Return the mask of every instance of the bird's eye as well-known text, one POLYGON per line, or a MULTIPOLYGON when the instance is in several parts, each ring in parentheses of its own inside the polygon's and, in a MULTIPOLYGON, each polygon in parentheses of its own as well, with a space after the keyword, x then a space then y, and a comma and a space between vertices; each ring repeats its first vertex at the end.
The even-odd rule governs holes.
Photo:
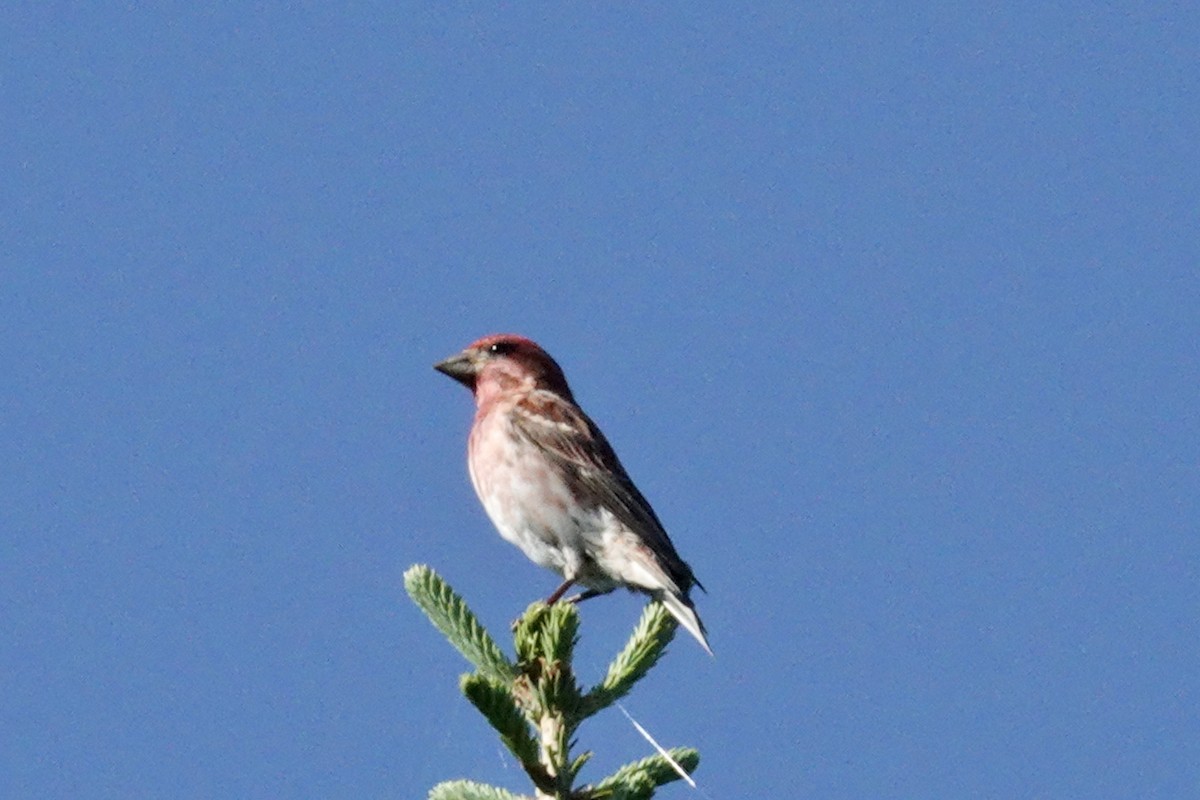
POLYGON ((508 341, 499 341, 491 344, 488 348, 488 352, 493 355, 508 355, 515 351, 516 347, 515 343, 508 341))

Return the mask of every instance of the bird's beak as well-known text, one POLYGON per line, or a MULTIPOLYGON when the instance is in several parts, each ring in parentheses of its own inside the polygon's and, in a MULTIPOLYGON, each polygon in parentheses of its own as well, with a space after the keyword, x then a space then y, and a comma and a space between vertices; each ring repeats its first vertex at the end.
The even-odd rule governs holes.
POLYGON ((468 350, 446 359, 434 365, 434 369, 456 380, 469 388, 473 388, 477 371, 475 355, 468 350))

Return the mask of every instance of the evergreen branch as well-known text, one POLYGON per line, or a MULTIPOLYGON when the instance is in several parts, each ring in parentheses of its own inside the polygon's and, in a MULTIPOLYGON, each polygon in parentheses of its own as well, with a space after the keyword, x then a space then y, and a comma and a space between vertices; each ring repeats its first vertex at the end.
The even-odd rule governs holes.
POLYGON ((544 668, 538 678, 534 695, 540 708, 548 712, 557 712, 562 716, 567 726, 568 734, 574 731, 580 721, 584 719, 581 693, 568 662, 552 662, 544 668))
MULTIPOLYGON (((623 795, 630 798, 648 798, 656 787, 682 778, 668 759, 659 754, 655 754, 639 761, 623 766, 614 774, 603 780, 592 789, 590 796, 595 798, 604 797, 611 793, 616 796, 623 795), (642 794, 648 786, 650 794, 642 794)), ((667 751, 672 759, 690 775, 696 770, 700 759, 698 751, 692 748, 673 748, 667 751)))
MULTIPOLYGON (((593 755, 593 751, 585 751, 574 758, 569 767, 570 775, 573 782, 579 772, 586 764, 593 755)), ((572 742, 572 746, 576 743, 572 742)))
POLYGON ((677 631, 677 623, 661 603, 656 601, 647 605, 629 641, 610 666, 604 679, 584 696, 581 718, 586 718, 609 706, 627 694, 635 684, 659 661, 677 631))
POLYGON ((518 661, 524 662, 543 657, 549 664, 556 661, 567 663, 571 661, 578 638, 579 615, 573 602, 561 602, 548 606, 539 601, 531 604, 517 622, 514 634, 517 647, 518 661))
POLYGON ((650 778, 643 774, 633 774, 620 781, 605 784, 602 788, 598 787, 586 789, 579 793, 580 800, 650 800, 655 792, 656 786, 650 778))
POLYGON ((514 642, 516 650, 516 659, 521 668, 526 670, 544 654, 544 649, 542 645, 542 632, 552 609, 541 601, 536 601, 529 605, 523 614, 516 621, 514 625, 514 642))
POLYGON ((455 780, 441 783, 434 787, 428 796, 429 800, 530 800, 527 796, 514 794, 501 788, 465 780, 455 780))
POLYGON ((463 676, 460 685, 465 696, 485 717, 499 735, 505 745, 526 769, 539 766, 538 744, 533 735, 526 717, 516 704, 509 687, 498 683, 482 675, 473 674, 463 676))
POLYGON ((415 565, 404 573, 405 587, 409 594, 438 630, 442 632, 456 649, 484 675, 502 683, 510 682, 515 675, 514 667, 480 623, 460 596, 430 568, 424 565, 415 565))
POLYGON ((574 603, 564 602, 555 605, 550 608, 541 628, 541 644, 540 649, 544 657, 551 662, 560 662, 569 666, 573 658, 574 648, 578 641, 579 616, 574 603))
POLYGON ((518 655, 518 668, 527 682, 517 686, 518 701, 530 713, 536 715, 553 710, 562 715, 572 731, 580 718, 581 693, 571 666, 575 646, 578 640, 579 615, 572 603, 561 603, 549 607, 539 602, 531 605, 517 623, 514 639, 518 655), (530 691, 522 691, 526 685, 530 691))
MULTIPOLYGON (((580 620, 573 604, 532 604, 515 626, 516 663, 510 662, 463 601, 432 569, 418 564, 405 573, 405 587, 419 607, 479 672, 461 678, 462 693, 482 713, 533 781, 538 800, 651 800, 658 786, 689 775, 698 766, 699 754, 693 749, 662 750, 636 722, 632 723, 658 749, 658 754, 625 766, 596 785, 572 790, 579 773, 591 754, 575 754, 574 732, 582 720, 619 700, 655 665, 676 633, 677 624, 660 602, 648 604, 629 641, 613 661, 603 681, 582 696, 572 664, 580 620)), ((430 792, 429 800, 535 800, 494 786, 460 780, 441 783, 430 792)))

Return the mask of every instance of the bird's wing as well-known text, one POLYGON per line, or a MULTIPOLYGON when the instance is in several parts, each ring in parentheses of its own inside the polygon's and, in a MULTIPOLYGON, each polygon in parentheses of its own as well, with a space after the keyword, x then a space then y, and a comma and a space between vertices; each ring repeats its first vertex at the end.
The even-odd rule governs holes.
POLYGON ((584 494, 609 511, 623 524, 640 537, 661 561, 668 573, 684 593, 693 585, 703 588, 696 579, 690 567, 681 559, 653 509, 631 480, 613 449, 597 426, 577 406, 548 391, 533 391, 516 404, 513 416, 514 424, 519 433, 541 450, 584 494))

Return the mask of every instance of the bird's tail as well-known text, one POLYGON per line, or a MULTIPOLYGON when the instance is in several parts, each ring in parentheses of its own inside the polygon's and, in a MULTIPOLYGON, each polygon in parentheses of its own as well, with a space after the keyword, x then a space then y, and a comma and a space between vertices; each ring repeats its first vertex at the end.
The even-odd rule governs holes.
POLYGON ((681 626, 689 632, 701 645, 710 656, 714 655, 707 639, 705 627, 696 612, 693 604, 689 598, 683 595, 678 595, 668 591, 658 592, 658 598, 681 626))

